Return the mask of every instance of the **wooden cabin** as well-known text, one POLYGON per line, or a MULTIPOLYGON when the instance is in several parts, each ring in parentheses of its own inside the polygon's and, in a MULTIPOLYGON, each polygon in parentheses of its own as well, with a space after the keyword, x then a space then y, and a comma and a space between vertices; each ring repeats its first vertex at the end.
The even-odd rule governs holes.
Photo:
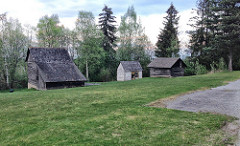
POLYGON ((186 64, 179 58, 165 58, 161 57, 163 58, 156 58, 147 66, 150 70, 150 77, 171 77, 184 76, 184 69, 186 66, 186 64))
POLYGON ((70 57, 67 50, 63 48, 29 48, 27 52, 26 63, 27 61, 28 69, 28 88, 34 88, 39 90, 43 90, 61 88, 68 88, 73 87, 84 86, 85 81, 87 81, 83 74, 81 73, 70 57))
POLYGON ((120 61, 120 63, 117 69, 117 81, 124 81, 138 79, 142 78, 142 68, 139 62, 137 61, 120 61))

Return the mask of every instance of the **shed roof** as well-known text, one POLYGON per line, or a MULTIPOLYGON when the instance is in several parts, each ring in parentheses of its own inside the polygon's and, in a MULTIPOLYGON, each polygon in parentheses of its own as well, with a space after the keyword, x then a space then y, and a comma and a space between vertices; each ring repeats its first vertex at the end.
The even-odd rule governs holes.
MULTIPOLYGON (((156 58, 146 67, 153 68, 172 68, 175 63, 179 60, 183 61, 179 58, 168 58, 162 57, 160 58, 156 58)), ((182 63, 186 66, 184 63, 184 62, 182 63)))
POLYGON ((120 61, 120 62, 122 65, 125 71, 131 71, 129 72, 136 71, 142 71, 142 68, 139 62, 137 61, 120 61))
POLYGON ((86 79, 82 73, 79 70, 71 59, 69 55, 67 50, 63 48, 30 48, 29 47, 27 56, 26 61, 33 62, 35 62, 39 68, 39 70, 43 78, 44 82, 54 82, 73 81, 86 81, 86 79))

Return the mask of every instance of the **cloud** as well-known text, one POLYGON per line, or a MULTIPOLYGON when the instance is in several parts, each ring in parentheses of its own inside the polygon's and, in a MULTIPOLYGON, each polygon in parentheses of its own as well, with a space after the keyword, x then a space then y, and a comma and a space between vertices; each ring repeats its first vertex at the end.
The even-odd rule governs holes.
POLYGON ((195 15, 190 11, 195 5, 195 1, 189 0, 113 0, 50 0, 6 0, 0 4, 0 13, 7 12, 9 17, 18 18, 22 24, 29 24, 33 26, 36 26, 40 18, 46 15, 58 14, 61 24, 71 29, 75 28, 75 23, 79 10, 92 11, 96 18, 96 23, 98 20, 98 14, 102 12, 102 8, 103 8, 105 4, 112 8, 114 14, 117 18, 117 23, 119 27, 121 17, 126 12, 129 6, 134 5, 135 10, 138 16, 140 16, 142 23, 145 28, 145 32, 150 39, 153 45, 157 40, 157 36, 159 35, 160 31, 163 27, 162 23, 164 19, 162 18, 166 15, 165 12, 169 7, 172 1, 176 8, 179 12, 180 17, 179 24, 179 38, 181 42, 181 47, 185 48, 189 38, 186 32, 187 30, 191 30, 190 26, 187 26, 189 18, 195 15))

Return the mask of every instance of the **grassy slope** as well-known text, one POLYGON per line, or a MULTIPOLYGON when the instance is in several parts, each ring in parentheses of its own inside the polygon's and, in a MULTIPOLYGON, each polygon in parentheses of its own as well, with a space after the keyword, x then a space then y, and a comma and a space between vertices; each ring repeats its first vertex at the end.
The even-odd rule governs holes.
POLYGON ((198 89, 202 87, 215 87, 223 84, 223 81, 229 81, 240 78, 240 72, 233 72, 231 73, 219 73, 212 75, 172 78, 147 78, 133 81, 104 83, 100 86, 95 86, 67 89, 43 91, 19 91, 12 93, 0 93, 0 145, 50 145, 54 144, 59 145, 79 144, 86 145, 146 145, 188 145, 219 144, 221 136, 219 129, 226 120, 232 120, 228 117, 203 113, 194 113, 150 107, 144 107, 143 105, 155 100, 188 91, 198 89))

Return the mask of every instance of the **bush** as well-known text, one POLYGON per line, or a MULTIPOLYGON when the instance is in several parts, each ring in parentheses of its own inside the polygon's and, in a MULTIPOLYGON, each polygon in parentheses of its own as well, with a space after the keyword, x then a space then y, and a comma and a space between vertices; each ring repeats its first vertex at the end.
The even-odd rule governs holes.
POLYGON ((100 80, 98 81, 103 81, 104 82, 113 80, 112 77, 111 73, 109 69, 102 68, 99 74, 99 78, 100 80))
POLYGON ((195 74, 198 75, 202 74, 206 74, 208 71, 206 67, 206 66, 200 64, 198 63, 200 62, 196 61, 195 70, 195 74))
POLYGON ((23 74, 25 75, 17 75, 15 76, 15 80, 13 82, 12 87, 15 88, 27 88, 28 83, 28 79, 27 74, 23 74))
POLYGON ((224 58, 220 58, 218 63, 217 66, 218 70, 222 71, 227 70, 227 66, 224 60, 224 58))
POLYGON ((184 75, 186 76, 195 75, 195 66, 194 62, 190 61, 190 59, 185 59, 184 62, 187 66, 184 71, 184 75))

